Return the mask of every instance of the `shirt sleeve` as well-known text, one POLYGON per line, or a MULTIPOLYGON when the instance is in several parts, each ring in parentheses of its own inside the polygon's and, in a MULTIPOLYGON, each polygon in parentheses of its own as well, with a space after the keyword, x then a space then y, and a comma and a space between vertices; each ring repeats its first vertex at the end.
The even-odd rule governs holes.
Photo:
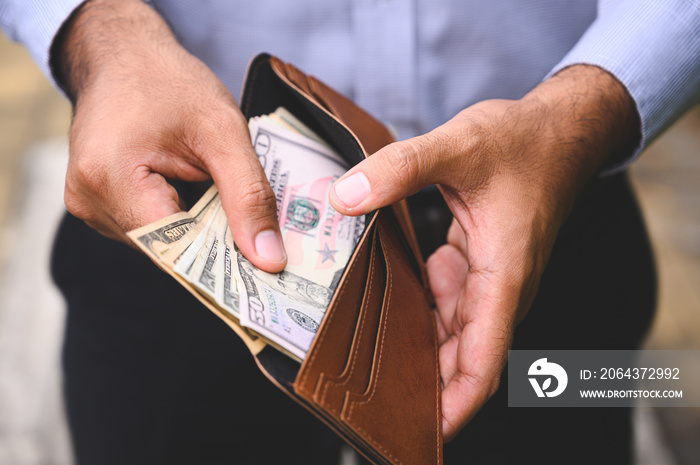
POLYGON ((63 23, 84 0, 2 0, 0 4, 0 26, 11 39, 24 45, 47 78, 56 86, 49 65, 49 53, 54 38, 63 23))
POLYGON ((694 104, 700 100, 700 0, 599 0, 598 16, 575 46, 547 76, 551 76, 566 67, 577 64, 588 64, 597 66, 611 73, 625 86, 635 102, 641 120, 642 140, 632 156, 609 169, 603 174, 610 174, 623 170, 660 134, 694 104))

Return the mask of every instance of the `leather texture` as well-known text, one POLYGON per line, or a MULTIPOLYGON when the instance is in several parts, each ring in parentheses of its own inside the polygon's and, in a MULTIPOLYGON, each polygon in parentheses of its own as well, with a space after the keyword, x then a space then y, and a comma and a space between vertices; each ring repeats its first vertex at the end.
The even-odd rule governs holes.
MULTIPOLYGON (((424 265, 405 202, 401 202, 369 216, 363 233, 328 308, 311 348, 293 380, 278 375, 277 363, 287 364, 268 350, 256 355, 260 367, 272 381, 325 422, 369 460, 378 464, 442 464, 442 439, 437 334, 424 265)), ((318 80, 305 74, 295 67, 269 55, 260 55, 251 62, 241 104, 245 116, 249 117, 283 104, 310 127, 328 131, 325 135, 342 150, 348 142, 359 142, 363 158, 392 142, 391 134, 383 125, 349 100, 318 80)))

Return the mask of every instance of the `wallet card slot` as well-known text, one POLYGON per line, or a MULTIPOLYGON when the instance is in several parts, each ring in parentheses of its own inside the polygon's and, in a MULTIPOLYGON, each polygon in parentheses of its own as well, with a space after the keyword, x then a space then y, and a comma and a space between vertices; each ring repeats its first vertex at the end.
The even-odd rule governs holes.
POLYGON ((387 286, 368 389, 362 394, 348 393, 340 417, 369 443, 389 457, 391 461, 399 463, 441 463, 442 443, 441 431, 440 390, 435 323, 423 289, 400 247, 395 227, 382 215, 377 222, 378 235, 385 258, 387 271, 387 286), (406 434, 396 428, 396 424, 407 425, 406 434), (423 350, 427 345, 433 350, 423 350))
POLYGON ((367 387, 376 343, 379 321, 387 283, 383 254, 377 238, 375 237, 369 269, 367 283, 364 289, 364 297, 355 329, 349 356, 341 373, 322 372, 313 400, 320 406, 337 415, 341 412, 346 392, 364 393, 367 387))
POLYGON ((303 363, 295 384, 297 392, 304 397, 311 400, 318 384, 319 379, 322 373, 329 373, 339 375, 345 367, 353 337, 353 329, 356 325, 363 299, 363 290, 365 286, 370 264, 370 256, 375 235, 375 228, 370 228, 370 232, 360 243, 351 259, 325 314, 321 324, 303 363))

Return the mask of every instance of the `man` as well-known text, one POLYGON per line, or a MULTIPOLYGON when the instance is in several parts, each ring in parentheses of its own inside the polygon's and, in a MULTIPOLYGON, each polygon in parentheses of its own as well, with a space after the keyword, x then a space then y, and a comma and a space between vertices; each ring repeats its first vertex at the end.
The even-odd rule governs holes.
POLYGON ((340 178, 331 192, 331 202, 341 214, 360 215, 437 184, 446 203, 441 207, 431 189, 414 199, 426 250, 435 248, 428 236, 445 237, 445 228, 437 231, 448 209, 455 218, 444 244, 427 262, 438 310, 443 419, 446 462, 509 463, 515 458, 552 462, 601 461, 630 463, 629 410, 570 409, 507 410, 501 380, 508 348, 636 348, 650 322, 654 301, 654 275, 645 230, 622 169, 699 95, 700 9, 692 0, 653 1, 491 2, 405 1, 303 2, 153 2, 104 0, 4 3, 0 18, 11 35, 26 42, 75 105, 65 200, 69 212, 56 239, 54 275, 70 305, 65 348, 66 398, 79 463, 277 463, 329 463, 338 450, 326 432, 262 380, 240 343, 143 257, 86 229, 77 217, 106 236, 126 242, 125 232, 182 209, 202 191, 188 182, 215 180, 236 242, 249 261, 268 272, 280 271, 287 262, 274 213, 274 198, 251 147, 247 127, 233 97, 249 56, 267 50, 328 82, 398 129, 402 141, 384 148, 340 178))

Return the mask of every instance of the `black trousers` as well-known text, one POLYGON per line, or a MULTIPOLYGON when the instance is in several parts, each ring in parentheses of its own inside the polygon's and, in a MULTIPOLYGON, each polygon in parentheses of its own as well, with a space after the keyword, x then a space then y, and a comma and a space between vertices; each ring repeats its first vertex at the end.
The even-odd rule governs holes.
MULTIPOLYGON (((340 441, 314 418, 266 381, 235 334, 143 255, 122 244, 104 238, 78 220, 66 214, 55 242, 52 272, 67 301, 68 311, 63 359, 65 396, 75 452, 79 465, 140 464, 333 464, 337 459, 340 441)), ((516 330, 514 349, 630 349, 638 347, 650 324, 655 305, 656 284, 652 257, 642 218, 624 173, 595 182, 580 198, 559 236, 530 313, 516 330)), ((631 463, 631 409, 613 408, 507 408, 507 378, 505 374, 498 392, 453 442, 445 446, 446 464, 558 463, 601 463, 620 464, 631 463)), ((451 218, 436 190, 414 197, 410 203, 425 254, 442 244, 451 218)), ((200 185, 179 186, 184 197, 195 201, 204 188, 200 185)))

